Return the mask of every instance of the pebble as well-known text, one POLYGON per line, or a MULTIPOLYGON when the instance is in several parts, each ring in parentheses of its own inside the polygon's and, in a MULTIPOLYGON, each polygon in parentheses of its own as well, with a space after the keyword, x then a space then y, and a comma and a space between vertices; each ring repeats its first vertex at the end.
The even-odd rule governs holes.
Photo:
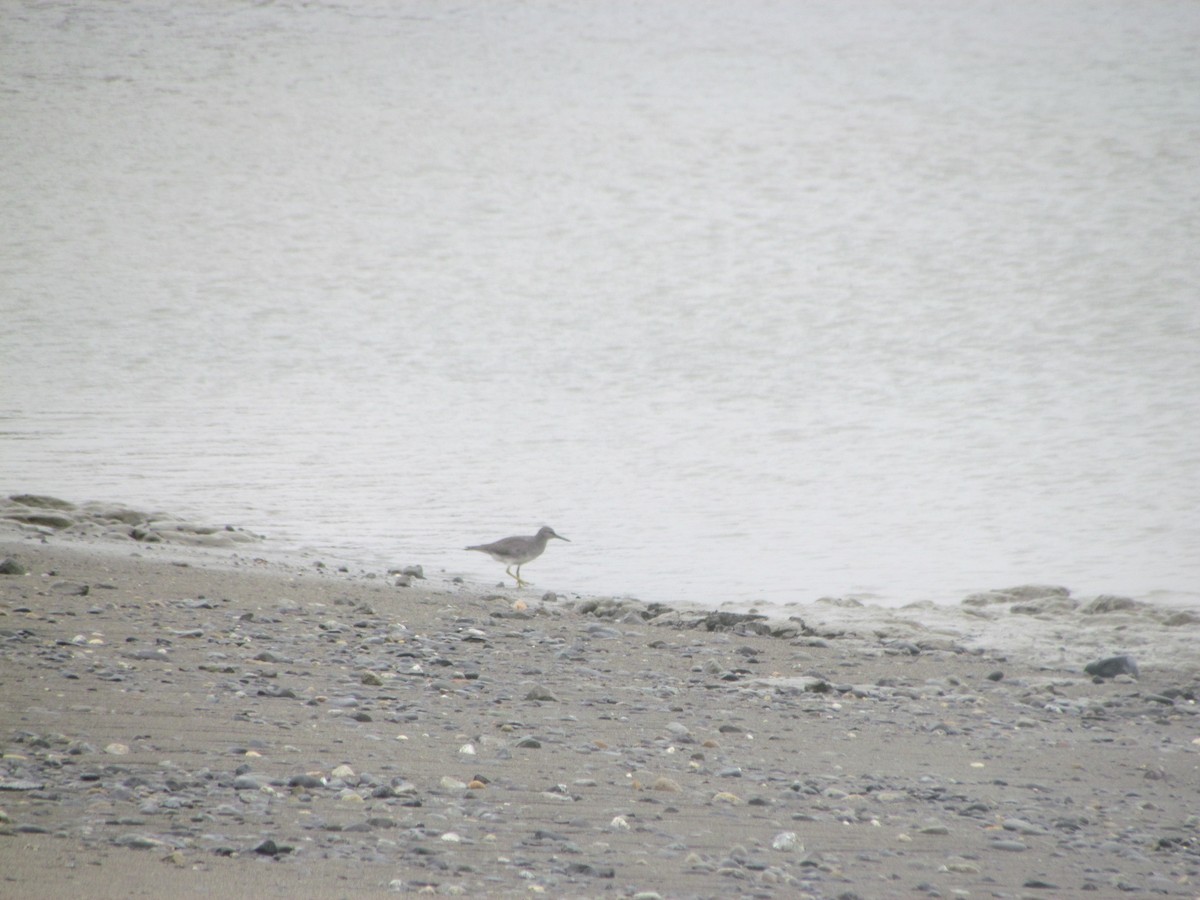
POLYGON ((779 851, 796 851, 803 852, 805 847, 800 843, 796 833, 791 831, 785 831, 774 836, 771 843, 773 849, 779 851))
POLYGON ((142 850, 163 848, 171 846, 168 843, 158 838, 142 834, 126 834, 117 837, 113 841, 113 845, 142 850))
POLYGON ((1014 852, 1021 852, 1027 850, 1028 846, 1024 843, 1020 841, 1012 839, 997 839, 990 842, 990 847, 993 849, 1014 852))
POLYGON ((1024 835, 1044 835, 1049 833, 1047 829, 1018 818, 1008 818, 1002 823, 1004 830, 1014 831, 1024 835))
POLYGON ((948 872, 960 874, 980 874, 982 871, 981 867, 975 863, 959 859, 953 859, 946 862, 941 868, 948 872))
POLYGON ((1101 679, 1108 679, 1123 675, 1127 675, 1137 678, 1139 674, 1138 667, 1133 657, 1128 655, 1119 655, 1095 661, 1086 665, 1084 671, 1088 674, 1101 679))
POLYGON ((0 561, 0 575, 23 575, 27 574, 27 569, 18 561, 11 557, 6 557, 0 561))

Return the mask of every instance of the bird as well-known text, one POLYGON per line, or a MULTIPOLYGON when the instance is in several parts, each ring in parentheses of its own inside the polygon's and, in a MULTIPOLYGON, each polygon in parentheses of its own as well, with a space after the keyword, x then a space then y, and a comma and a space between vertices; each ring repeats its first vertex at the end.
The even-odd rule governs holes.
POLYGON ((520 576, 521 566, 540 556, 544 551, 549 539, 554 538, 570 542, 568 539, 556 533, 554 529, 548 526, 542 526, 534 536, 511 536, 487 544, 468 546, 466 550, 484 552, 495 560, 506 565, 506 573, 515 579, 519 589, 527 583, 520 576), (516 568, 515 574, 511 569, 515 564, 516 568))

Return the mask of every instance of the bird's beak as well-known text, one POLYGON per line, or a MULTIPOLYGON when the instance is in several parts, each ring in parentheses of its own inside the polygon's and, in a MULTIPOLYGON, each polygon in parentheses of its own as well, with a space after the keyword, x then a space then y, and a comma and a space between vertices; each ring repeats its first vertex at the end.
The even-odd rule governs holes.
POLYGON ((560 539, 565 541, 570 542, 570 540, 560 535, 556 534, 554 536, 560 539))

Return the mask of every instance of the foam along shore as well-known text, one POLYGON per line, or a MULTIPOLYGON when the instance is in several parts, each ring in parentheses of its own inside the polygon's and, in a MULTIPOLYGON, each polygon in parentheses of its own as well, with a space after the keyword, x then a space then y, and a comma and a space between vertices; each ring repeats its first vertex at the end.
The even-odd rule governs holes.
POLYGON ((272 555, 261 539, 215 547, 113 535, 97 520, 60 526, 9 518, 0 538, 0 679, 0 865, 7 891, 22 897, 167 895, 330 896, 424 891, 472 896, 863 897, 1038 895, 1093 897, 1133 891, 1194 898, 1200 871, 1200 826, 1194 791, 1200 764, 1196 655, 1159 655, 1159 648, 1196 635, 1195 620, 1114 600, 1076 601, 1061 590, 985 595, 957 608, 886 610, 836 601, 799 605, 791 619, 771 620, 740 611, 666 608, 633 601, 482 587, 418 569, 392 576, 272 555), (1059 656, 1040 660, 1041 639, 1016 652, 985 646, 987 631, 963 631, 960 618, 983 628, 1002 621, 1057 629, 1059 656), (1084 665, 1122 655, 1133 663, 1091 676, 1084 665))

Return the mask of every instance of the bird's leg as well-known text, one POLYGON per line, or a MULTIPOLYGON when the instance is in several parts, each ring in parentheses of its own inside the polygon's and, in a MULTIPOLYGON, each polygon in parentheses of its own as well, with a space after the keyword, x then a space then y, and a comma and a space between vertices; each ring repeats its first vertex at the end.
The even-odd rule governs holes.
POLYGON ((506 572, 509 576, 514 578, 516 582, 516 586, 519 588, 523 587, 525 583, 521 578, 519 573, 520 571, 520 565, 518 565, 516 573, 513 572, 511 564, 506 567, 506 572))
POLYGON ((520 571, 521 565, 517 564, 516 573, 517 584, 518 588, 524 587, 527 583, 522 580, 520 576, 520 571))

